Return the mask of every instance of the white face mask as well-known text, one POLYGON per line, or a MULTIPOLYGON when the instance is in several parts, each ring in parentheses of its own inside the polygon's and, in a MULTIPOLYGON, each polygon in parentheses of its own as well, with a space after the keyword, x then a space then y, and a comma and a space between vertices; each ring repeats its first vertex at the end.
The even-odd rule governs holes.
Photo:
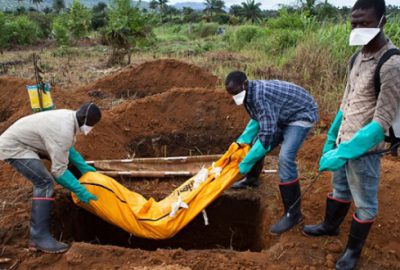
POLYGON ((237 94, 233 96, 234 102, 239 106, 243 104, 245 99, 246 93, 246 92, 247 91, 243 90, 237 94))
POLYGON ((86 125, 87 118, 88 112, 92 104, 92 102, 88 107, 85 115, 85 119, 84 123, 80 128, 81 132, 85 135, 88 135, 93 128, 93 126, 90 126, 86 125))
POLYGON ((93 128, 92 126, 89 126, 85 124, 80 127, 81 132, 85 135, 88 135, 93 128))
POLYGON ((376 28, 356 28, 351 31, 349 39, 349 45, 352 46, 362 46, 366 45, 372 41, 379 33, 381 31, 380 26, 383 19, 383 16, 382 16, 378 25, 376 28))

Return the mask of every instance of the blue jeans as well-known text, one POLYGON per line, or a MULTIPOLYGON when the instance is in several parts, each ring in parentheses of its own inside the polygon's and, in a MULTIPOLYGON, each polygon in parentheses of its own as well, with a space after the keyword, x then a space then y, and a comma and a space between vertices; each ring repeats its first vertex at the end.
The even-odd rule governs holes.
POLYGON ((33 186, 34 186, 33 191, 33 197, 46 198, 51 198, 53 194, 54 190, 54 184, 52 175, 48 171, 41 160, 37 159, 8 159, 6 161, 25 177, 32 182, 33 186))
POLYGON ((356 216, 361 220, 371 220, 376 217, 378 209, 378 190, 380 175, 380 162, 381 154, 374 154, 372 155, 367 155, 357 159, 350 160, 341 168, 334 172, 332 180, 333 188, 333 197, 339 199, 349 201, 353 199, 356 207, 356 216))
POLYGON ((308 133, 311 128, 307 128, 299 126, 290 126, 290 125, 279 129, 274 138, 271 148, 272 149, 281 144, 281 147, 279 155, 278 172, 281 183, 285 183, 293 181, 297 179, 298 177, 296 158, 298 151, 302 145, 306 138, 308 133))

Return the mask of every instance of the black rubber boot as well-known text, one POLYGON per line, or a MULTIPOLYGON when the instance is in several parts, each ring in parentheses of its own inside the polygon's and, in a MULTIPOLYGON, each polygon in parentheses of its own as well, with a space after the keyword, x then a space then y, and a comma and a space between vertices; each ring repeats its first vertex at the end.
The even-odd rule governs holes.
POLYGON ((259 178, 253 177, 246 177, 240 181, 235 183, 232 185, 232 189, 244 189, 250 187, 258 187, 259 185, 259 178))
POLYGON ((231 188, 236 189, 244 189, 249 187, 253 188, 259 186, 259 177, 262 171, 264 162, 264 158, 263 158, 257 162, 252 168, 250 172, 247 174, 245 178, 235 183, 231 186, 231 188))
POLYGON ((364 244, 374 220, 366 221, 362 221, 357 219, 357 218, 354 214, 352 220, 350 232, 346 249, 341 257, 336 264, 336 270, 350 270, 355 269, 361 254, 364 244))
POLYGON ((49 230, 50 215, 53 199, 51 198, 33 198, 32 203, 32 209, 30 227, 30 248, 35 250, 39 250, 46 253, 60 253, 64 252, 68 249, 68 245, 64 243, 58 241, 53 238, 50 233, 49 230))
POLYGON ((303 233, 308 236, 312 236, 316 237, 321 236, 331 236, 338 235, 340 231, 340 226, 344 219, 347 214, 351 204, 351 201, 345 201, 336 199, 332 197, 332 194, 328 194, 326 205, 326 209, 325 218, 323 222, 319 224, 315 225, 308 225, 303 228, 303 233))
POLYGON ((291 209, 290 213, 287 213, 289 209, 301 195, 299 180, 298 179, 294 181, 289 183, 284 183, 279 185, 281 195, 285 210, 284 215, 277 223, 271 226, 270 230, 270 234, 276 235, 285 232, 289 230, 294 226, 302 221, 303 217, 301 211, 301 201, 299 200, 297 204, 291 209))

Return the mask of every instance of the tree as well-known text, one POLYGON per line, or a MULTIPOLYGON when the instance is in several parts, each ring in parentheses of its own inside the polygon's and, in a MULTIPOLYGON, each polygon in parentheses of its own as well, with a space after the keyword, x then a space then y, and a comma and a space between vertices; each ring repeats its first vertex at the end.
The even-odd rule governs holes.
POLYGON ((324 3, 320 3, 315 6, 315 9, 316 17, 319 21, 323 21, 329 19, 338 19, 339 17, 339 10, 332 5, 325 1, 324 3))
POLYGON ((156 0, 152 0, 149 4, 149 8, 153 10, 154 11, 156 11, 158 7, 158 1, 156 0))
POLYGON ((172 16, 179 15, 181 14, 180 10, 172 6, 168 6, 167 4, 165 11, 165 15, 168 15, 170 20, 172 19, 172 16))
POLYGON ((44 13, 46 14, 50 14, 52 11, 53 10, 49 7, 45 7, 43 10, 44 13))
POLYGON ((64 9, 65 9, 65 4, 64 0, 53 0, 53 4, 52 6, 55 12, 58 13, 64 9))
POLYGON ((37 9, 38 12, 39 10, 39 4, 43 2, 43 0, 31 0, 32 3, 36 5, 37 9))
POLYGON ((59 46, 65 46, 69 45, 70 41, 70 35, 69 31, 67 27, 68 17, 67 19, 67 14, 60 14, 60 15, 56 17, 53 23, 52 28, 52 34, 56 41, 59 46))
POLYGON ((92 17, 91 24, 93 29, 96 30, 99 28, 104 27, 107 23, 107 5, 103 2, 99 2, 97 5, 93 6, 92 11, 92 17))
POLYGON ((137 7, 132 7, 129 0, 113 0, 108 16, 108 23, 105 36, 112 48, 112 53, 109 59, 108 63, 112 65, 115 64, 121 64, 125 56, 128 55, 128 65, 130 62, 130 57, 132 49, 151 38, 153 34, 152 27, 149 23, 148 17, 137 7))
POLYGON ((165 14, 168 10, 168 8, 167 4, 169 0, 152 0, 149 4, 149 8, 155 11, 158 9, 160 16, 160 22, 163 23, 163 18, 165 14))
POLYGON ((225 11, 223 10, 225 7, 225 2, 222 0, 207 0, 203 3, 206 7, 203 11, 206 13, 210 20, 212 20, 215 14, 219 13, 223 13, 225 11))
POLYGON ((89 29, 91 19, 91 15, 88 9, 78 0, 74 0, 71 7, 70 11, 68 15, 68 28, 70 32, 72 37, 76 38, 80 38, 84 37, 87 33, 89 29))
POLYGON ((197 15, 194 9, 193 9, 189 7, 183 7, 182 12, 183 17, 183 21, 188 22, 192 22, 197 19, 197 15))
POLYGON ((230 8, 229 13, 234 16, 239 17, 241 16, 242 10, 242 6, 240 5, 232 5, 230 8))
POLYGON ((246 2, 242 2, 242 6, 241 13, 245 18, 253 23, 258 20, 262 18, 262 12, 260 8, 261 4, 262 3, 256 3, 255 0, 246 0, 246 2))
POLYGON ((7 42, 7 30, 5 25, 6 23, 6 18, 3 12, 0 11, 0 52, 6 46, 7 42))
MULTIPOLYGON (((315 10, 317 2, 317 0, 299 0, 301 7, 307 16, 315 16, 316 13, 315 10)), ((326 2, 327 4, 327 1, 325 0, 326 2)))

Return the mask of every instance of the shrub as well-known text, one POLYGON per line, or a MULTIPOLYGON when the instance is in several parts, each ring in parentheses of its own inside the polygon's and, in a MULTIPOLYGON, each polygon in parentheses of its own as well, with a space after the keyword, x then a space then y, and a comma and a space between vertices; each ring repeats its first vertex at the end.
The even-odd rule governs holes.
POLYGON ((198 23, 200 24, 193 25, 193 35, 197 37, 203 38, 208 37, 214 35, 216 35, 219 25, 216 23, 198 23))
POLYGON ((91 25, 94 30, 96 30, 105 26, 106 26, 107 22, 107 6, 104 2, 100 2, 92 8, 92 13, 93 15, 91 21, 91 25))
POLYGON ((130 0, 114 0, 111 9, 108 14, 108 19, 109 23, 106 29, 106 37, 113 50, 112 54, 109 60, 109 64, 118 64, 122 63, 125 56, 128 55, 128 63, 130 63, 130 54, 132 49, 136 47, 147 46, 154 36, 153 35, 152 26, 148 22, 148 16, 136 7, 132 7, 130 0))
POLYGON ((230 15, 225 13, 220 13, 218 14, 213 17, 213 21, 220 24, 228 24, 230 20, 230 15))
POLYGON ((30 20, 27 16, 19 16, 15 17, 11 17, 10 21, 5 23, 5 37, 8 44, 28 45, 33 43, 37 40, 40 35, 40 31, 38 25, 30 20))
POLYGON ((40 32, 42 34, 41 38, 48 38, 51 36, 52 30, 52 26, 53 16, 49 14, 45 14, 36 12, 32 12, 28 14, 29 19, 34 22, 39 26, 40 32))
POLYGON ((400 15, 398 15, 391 18, 389 18, 388 22, 385 27, 385 32, 387 35, 395 45, 400 46, 400 15))
POLYGON ((68 28, 72 37, 77 38, 81 38, 86 36, 90 26, 91 16, 91 14, 87 8, 78 0, 74 0, 72 4, 71 8, 68 14, 68 23, 67 21, 68 28))
POLYGON ((234 28, 229 28, 224 38, 224 42, 225 40, 229 45, 231 49, 236 50, 240 50, 244 47, 248 45, 255 39, 260 37, 263 33, 262 29, 259 27, 251 25, 243 25, 245 26, 241 26, 234 28))
POLYGON ((273 29, 280 29, 284 28, 293 29, 304 29, 304 25, 303 21, 302 14, 298 13, 289 13, 286 9, 282 9, 279 11, 279 15, 278 17, 267 20, 267 27, 273 29))
POLYGON ((5 26, 6 20, 4 13, 0 12, 0 49, 5 47, 7 43, 6 28, 5 26))
POLYGON ((68 45, 70 42, 70 37, 68 28, 67 23, 67 19, 64 15, 60 15, 60 16, 56 18, 53 24, 52 29, 52 34, 56 41, 59 46, 64 45, 68 45))

